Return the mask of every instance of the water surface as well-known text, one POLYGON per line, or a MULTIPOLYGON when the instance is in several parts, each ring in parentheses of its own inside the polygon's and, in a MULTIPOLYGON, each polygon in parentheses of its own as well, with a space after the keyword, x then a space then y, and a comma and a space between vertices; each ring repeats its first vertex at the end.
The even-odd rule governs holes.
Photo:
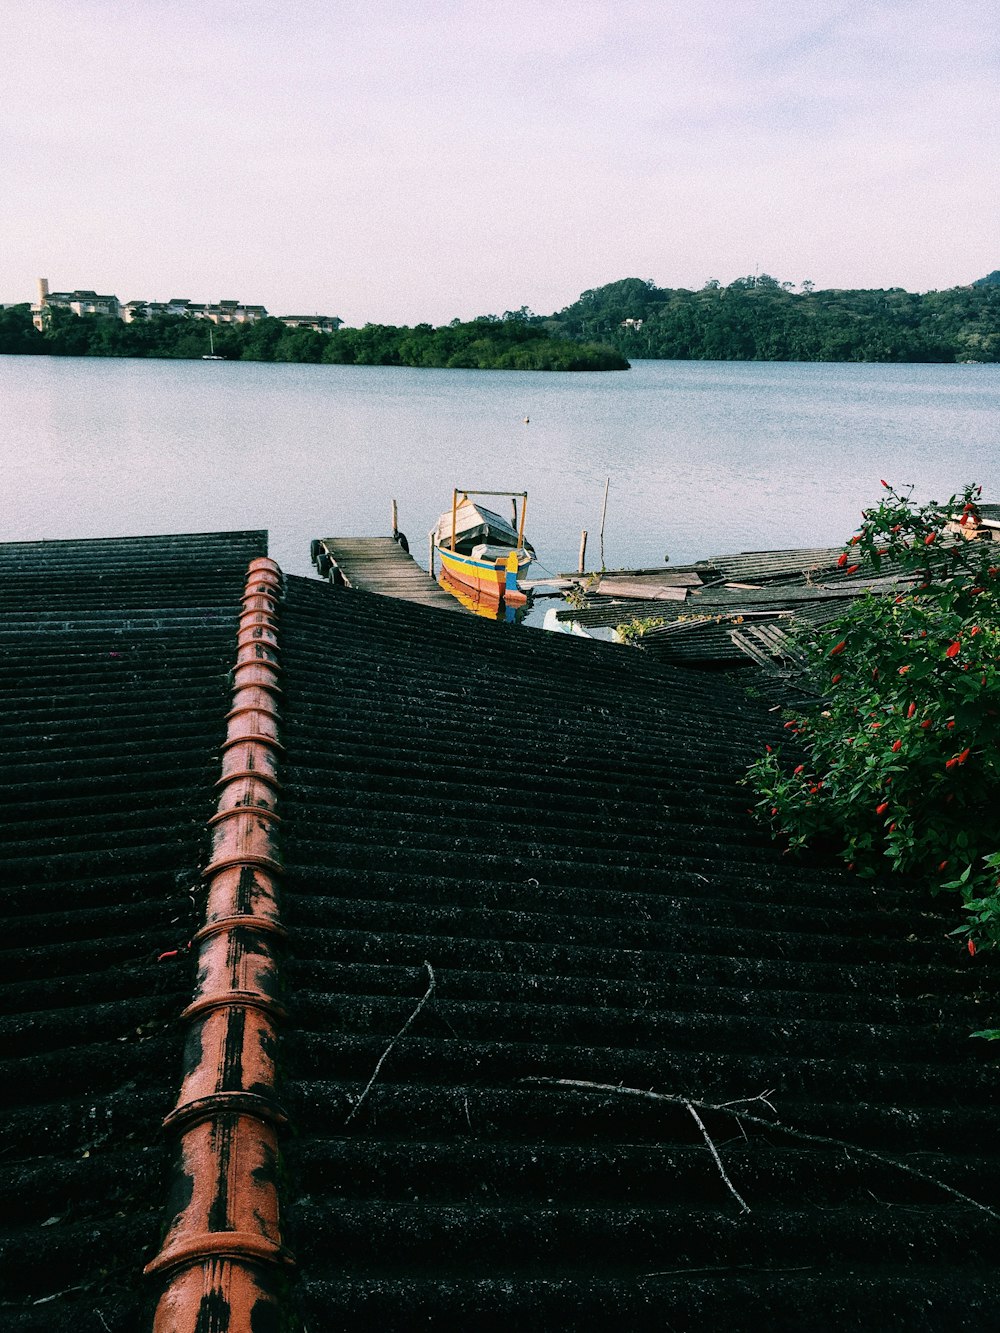
POLYGON ((1000 414, 1000 366, 913 366, 638 361, 631 372, 562 374, 245 363, 0 357, 0 458, 4 473, 3 541, 264 527, 270 530, 272 553, 289 573, 309 573, 309 540, 315 536, 386 533, 393 496, 414 554, 426 562, 426 533, 449 503, 452 486, 529 490, 528 532, 549 570, 575 568, 581 528, 590 530, 588 564, 599 563, 598 533, 605 477, 611 477, 605 536, 607 566, 660 565, 667 553, 675 564, 722 551, 837 543, 855 530, 861 508, 880 494, 879 478, 914 484, 920 498, 943 498, 971 479, 983 483, 987 498, 1000 500, 996 432, 1000 414))

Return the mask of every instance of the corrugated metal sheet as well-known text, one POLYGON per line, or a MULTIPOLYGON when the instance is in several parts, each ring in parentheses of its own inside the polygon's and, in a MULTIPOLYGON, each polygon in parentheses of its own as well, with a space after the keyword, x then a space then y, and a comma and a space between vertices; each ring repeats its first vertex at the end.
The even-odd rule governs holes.
MULTIPOLYGON (((740 774, 781 722, 731 682, 607 645, 524 631, 293 577, 282 607, 282 811, 289 1031, 280 1059, 294 1131, 288 1143, 288 1239, 299 1260, 298 1310, 308 1328, 783 1329, 993 1329, 1000 1160, 993 1131, 1000 1076, 996 1049, 966 1037, 1000 1002, 996 971, 949 940, 953 906, 786 858, 749 821, 740 774), (741 1133, 730 1102, 750 1111, 741 1133)), ((236 612, 248 555, 259 553, 259 533, 221 540, 212 562, 181 541, 166 568, 137 546, 85 561, 77 584, 51 577, 54 619, 30 625, 45 585, 33 561, 4 583, 17 626, 7 642, 12 707, 3 720, 7 930, 4 976, 7 1120, 2 1159, 5 1328, 120 1333, 143 1327, 138 1277, 163 1224, 159 1116, 172 1106, 181 1054, 174 1016, 193 994, 184 954, 155 960, 188 937, 227 704, 236 612), (154 612, 157 581, 174 608, 136 629, 138 602, 154 612)), ((714 627, 676 628, 679 643, 714 627)))
POLYGON ((300 1305, 309 1327, 769 1328, 951 1327, 957 1298, 965 1323, 985 1329, 994 1316, 993 1257, 997 1224, 976 1209, 847 1148, 748 1126, 746 1139, 724 1113, 703 1113, 731 1180, 752 1211, 743 1215, 686 1109, 615 1093, 618 1084, 715 1102, 767 1094, 783 1124, 910 1161, 990 1202, 1000 1178, 991 1129, 998 1083, 995 1052, 963 1035, 980 1021, 983 972, 945 935, 944 905, 858 884, 845 874, 791 864, 750 824, 739 774, 780 722, 727 683, 610 646, 477 623, 291 580, 284 609, 286 910, 293 929, 292 1001, 296 1018, 286 1062, 297 1132, 288 1149, 296 1191, 289 1238, 301 1261, 300 1305), (561 1077, 609 1085, 603 1092, 547 1082, 561 1077))
POLYGON ((56 1333, 133 1333, 142 1326, 147 1291, 140 1272, 159 1242, 166 1193, 165 1146, 158 1126, 171 1105, 181 1065, 181 1032, 175 1017, 191 997, 192 977, 183 949, 195 926, 199 867, 224 721, 239 602, 247 561, 266 549, 266 533, 249 532, 178 537, 0 545, 0 644, 3 653, 0 786, 4 918, 0 957, 0 1044, 4 1113, 0 1175, 0 1322, 5 1330, 56 1333))

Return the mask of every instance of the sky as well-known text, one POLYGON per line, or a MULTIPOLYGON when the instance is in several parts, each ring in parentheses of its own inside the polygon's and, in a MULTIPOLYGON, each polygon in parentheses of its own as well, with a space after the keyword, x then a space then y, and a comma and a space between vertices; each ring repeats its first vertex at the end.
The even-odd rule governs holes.
POLYGON ((995 0, 294 0, 0 0, 0 304, 34 299, 39 276, 55 291, 83 287, 131 299, 239 300, 264 304, 272 314, 336 314, 349 324, 439 322, 522 307, 547 315, 573 302, 583 290, 629 276, 689 289, 758 272, 819 287, 902 287, 917 291, 961 285, 1000 267, 1000 27, 995 0))

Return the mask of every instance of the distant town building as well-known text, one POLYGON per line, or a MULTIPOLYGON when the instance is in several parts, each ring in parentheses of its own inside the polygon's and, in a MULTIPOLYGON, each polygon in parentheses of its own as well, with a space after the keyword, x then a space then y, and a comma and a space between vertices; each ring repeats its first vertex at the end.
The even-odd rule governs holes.
POLYGON ((44 328, 50 311, 55 308, 68 309, 78 316, 89 316, 115 318, 121 318, 121 307, 117 297, 113 295, 101 295, 90 289, 78 289, 71 292, 50 292, 47 278, 38 280, 38 300, 31 308, 33 322, 39 330, 44 328))
MULTIPOLYGON (((128 323, 166 316, 171 317, 209 320, 217 325, 237 325, 254 324, 269 316, 266 307, 258 304, 247 304, 231 299, 206 304, 193 302, 186 298, 172 298, 165 302, 132 300, 122 304, 114 295, 101 295, 89 290, 76 290, 72 292, 50 292, 48 279, 38 279, 38 300, 31 308, 34 325, 40 330, 44 329, 52 308, 65 308, 77 315, 119 318, 128 323)), ((340 318, 321 315, 279 316, 281 323, 293 328, 304 327, 327 333, 335 332, 344 323, 340 318)))
POLYGON ((318 315, 287 315, 278 317, 282 323, 291 328, 305 328, 326 333, 336 332, 344 322, 341 318, 318 315))
POLYGON ((195 303, 185 298, 171 298, 168 302, 129 301, 123 308, 123 318, 128 322, 160 316, 206 319, 218 324, 244 324, 255 323, 267 316, 266 308, 261 305, 247 305, 235 300, 225 300, 212 304, 195 303))

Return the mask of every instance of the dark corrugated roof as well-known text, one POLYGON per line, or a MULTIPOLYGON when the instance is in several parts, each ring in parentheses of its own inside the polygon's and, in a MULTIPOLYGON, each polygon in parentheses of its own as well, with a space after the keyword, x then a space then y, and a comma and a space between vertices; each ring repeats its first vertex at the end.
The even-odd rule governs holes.
POLYGON ((132 1331, 139 1328, 147 1290, 140 1271, 157 1246, 165 1211, 165 1145, 158 1128, 177 1091, 182 1033, 175 1017, 191 996, 191 970, 183 956, 157 963, 158 954, 182 947, 196 927, 198 878, 228 697, 239 602, 248 560, 266 550, 266 533, 245 533, 0 545, 0 639, 4 663, 0 725, 0 832, 4 861, 4 919, 0 958, 0 1074, 5 1112, 0 1160, 0 1322, 6 1330, 132 1331))
POLYGON ((983 972, 947 939, 943 905, 861 885, 845 874, 790 864, 751 826, 738 777, 774 721, 727 681, 699 678, 602 644, 506 630, 292 578, 283 612, 286 908, 294 949, 287 1071, 297 1133, 288 1150, 295 1192, 288 1240, 301 1261, 300 1304, 309 1327, 405 1329, 475 1327, 949 1328, 958 1305, 967 1328, 992 1327, 997 1219, 861 1152, 748 1124, 745 1136, 727 1113, 700 1113, 747 1215, 725 1183, 693 1118, 683 1106, 532 1080, 577 1079, 717 1103, 769 1094, 746 1109, 800 1131, 903 1160, 991 1204, 1000 1178, 991 1128, 998 1081, 995 1050, 966 1036, 982 1019, 983 972), (402 1039, 392 1043, 430 986, 435 990, 402 1039))
MULTIPOLYGON (((299 1258, 298 1306, 310 1329, 504 1328, 949 1329, 994 1327, 997 1217, 891 1164, 906 1164, 991 1207, 1000 1179, 994 1140, 997 1050, 966 1035, 996 1017, 997 978, 948 939, 949 907, 784 858, 750 822, 738 776, 778 722, 728 679, 683 671, 610 645, 532 633, 293 577, 281 613, 282 814, 290 1019, 282 1063, 294 1131, 288 1142, 288 1242, 299 1258), (740 1099, 766 1126, 704 1107, 740 1099), (621 1085, 680 1099, 669 1103, 613 1090, 621 1085), (692 1101, 719 1156, 716 1162, 684 1099, 692 1101)), ((155 1251, 166 1216, 160 1119, 176 1099, 182 1028, 173 1019, 193 994, 189 966, 155 957, 185 941, 198 921, 189 894, 203 863, 246 563, 264 549, 263 533, 0 547, 8 707, 0 724, 7 885, 3 999, 8 1116, 1 1170, 6 1326, 16 1330, 131 1330, 141 1326, 140 1267, 155 1251)))

